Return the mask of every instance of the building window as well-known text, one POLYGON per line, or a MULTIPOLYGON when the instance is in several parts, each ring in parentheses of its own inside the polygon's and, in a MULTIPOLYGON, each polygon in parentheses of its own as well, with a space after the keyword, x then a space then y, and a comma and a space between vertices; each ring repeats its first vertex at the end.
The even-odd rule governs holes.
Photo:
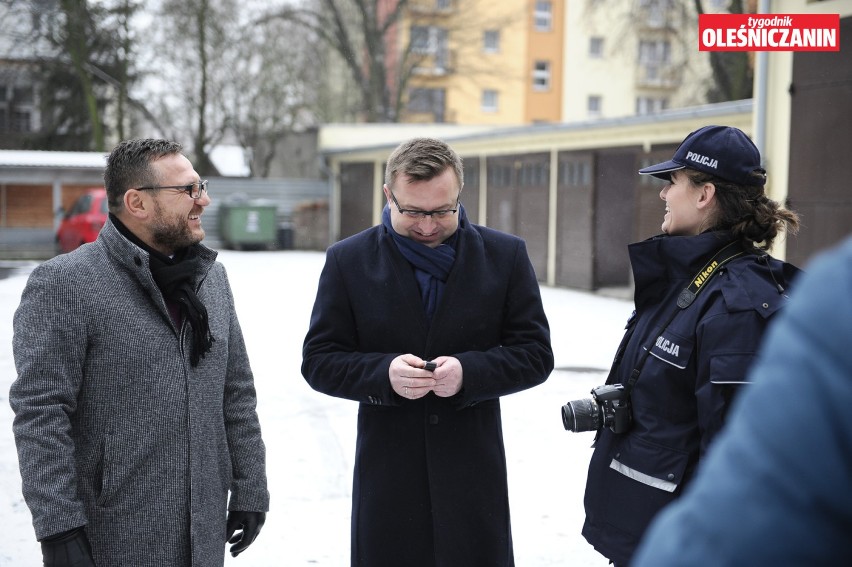
POLYGON ((536 31, 551 31, 552 27, 552 3, 548 1, 539 0, 535 2, 534 19, 534 26, 536 31))
POLYGON ((431 54, 446 48, 447 38, 447 30, 443 28, 434 26, 411 26, 410 31, 410 47, 412 52, 423 54, 431 54))
POLYGON ((487 53, 497 53, 500 49, 500 30, 485 30, 483 36, 483 51, 487 53))
POLYGON ((484 112, 496 112, 498 109, 499 95, 498 91, 490 89, 486 89, 482 91, 481 106, 481 110, 484 112))
POLYGON ((408 102, 406 108, 409 113, 416 114, 431 114, 435 123, 443 123, 445 119, 445 93, 443 89, 416 88, 411 88, 409 92, 408 102))
POLYGON ((671 46, 669 40, 640 40, 639 45, 639 62, 644 64, 649 63, 665 64, 669 63, 671 54, 671 46))
POLYGON ((451 0, 435 0, 435 5, 438 10, 446 10, 450 9, 451 5, 451 0))
POLYGON ((411 26, 410 31, 410 47, 412 52, 426 54, 431 52, 433 48, 430 42, 430 27, 426 26, 411 26))
POLYGON ((589 54, 590 58, 603 58, 604 44, 604 37, 591 37, 589 45, 589 54))
POLYGON ((669 65, 671 57, 671 46, 669 41, 665 40, 640 40, 638 57, 642 75, 642 80, 651 84, 658 84, 662 79, 662 70, 669 65))
POLYGON ((18 104, 34 104, 34 90, 32 86, 28 86, 26 87, 14 87, 12 90, 13 95, 13 100, 18 104))
POLYGON ((669 104, 668 98, 664 97, 647 97, 644 96, 636 98, 636 115, 644 115, 655 114, 667 109, 669 104))
POLYGON ((644 23, 651 28, 664 28, 667 24, 669 15, 673 15, 672 13, 675 9, 675 3, 671 0, 640 0, 639 4, 640 14, 640 19, 644 19, 644 23))
POLYGON ((23 87, 17 87, 0 84, 0 132, 28 133, 34 131, 35 125, 34 90, 31 86, 23 87))
POLYGON ((600 117, 602 112, 602 97, 599 95, 590 95, 587 100, 587 109, 589 117, 600 117))
POLYGON ((448 33, 446 29, 434 26, 411 26, 410 31, 410 48, 411 52, 422 56, 430 56, 434 58, 433 63, 435 70, 444 71, 448 68, 449 64, 450 55, 448 47, 448 33))
POLYGON ((533 86, 534 90, 541 91, 548 90, 550 87, 551 74, 550 69, 550 61, 537 61, 534 63, 533 78, 533 86))
POLYGON ((13 110, 10 115, 9 131, 24 133, 31 132, 31 127, 32 121, 30 112, 21 110, 13 110))

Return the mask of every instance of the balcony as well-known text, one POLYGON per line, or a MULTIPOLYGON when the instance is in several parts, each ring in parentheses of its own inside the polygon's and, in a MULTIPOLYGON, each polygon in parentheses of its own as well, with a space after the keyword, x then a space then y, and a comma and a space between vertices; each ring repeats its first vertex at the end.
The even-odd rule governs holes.
POLYGON ((635 85, 640 88, 671 89, 679 87, 681 83, 682 69, 667 63, 640 63, 637 65, 635 85))
POLYGON ((452 74, 455 70, 455 54, 451 51, 440 51, 436 53, 431 53, 413 54, 413 58, 414 64, 412 68, 412 74, 422 77, 425 76, 440 77, 452 74))
POLYGON ((412 16, 441 16, 450 15, 456 12, 456 0, 411 0, 408 4, 408 10, 412 16))

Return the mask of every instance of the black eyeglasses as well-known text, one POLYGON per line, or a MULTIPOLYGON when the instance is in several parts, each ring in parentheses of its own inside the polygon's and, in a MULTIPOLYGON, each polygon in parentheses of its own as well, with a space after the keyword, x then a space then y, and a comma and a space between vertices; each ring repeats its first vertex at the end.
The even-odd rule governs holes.
POLYGON ((456 213, 458 210, 459 199, 457 199, 456 208, 450 209, 425 211, 410 209, 402 209, 399 204, 392 191, 390 191, 391 198, 399 213, 409 218, 418 219, 422 219, 427 216, 442 219, 456 213))
POLYGON ((191 198, 196 200, 200 198, 203 192, 207 191, 208 180, 204 180, 202 181, 198 181, 187 185, 165 186, 156 186, 138 187, 137 190, 148 190, 171 189, 181 190, 188 193, 191 198))

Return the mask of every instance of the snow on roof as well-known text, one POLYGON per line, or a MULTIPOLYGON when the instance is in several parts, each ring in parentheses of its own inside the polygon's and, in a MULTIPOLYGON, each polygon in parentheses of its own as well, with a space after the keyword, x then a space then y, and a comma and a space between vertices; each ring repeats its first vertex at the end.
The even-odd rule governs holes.
POLYGON ((0 167, 38 167, 87 168, 103 169, 106 164, 106 153, 98 152, 43 151, 33 150, 0 150, 0 167))
POLYGON ((251 172, 247 159, 246 150, 240 146, 234 145, 221 144, 213 147, 209 151, 209 156, 214 165, 222 176, 231 177, 246 177, 250 176, 251 172))
MULTIPOLYGON (((49 151, 31 150, 0 150, 0 167, 25 167, 95 169, 102 170, 106 164, 107 153, 93 152, 49 151)), ((245 177, 250 175, 250 170, 247 163, 244 150, 238 146, 215 146, 211 152, 211 159, 217 168, 223 176, 245 177)))

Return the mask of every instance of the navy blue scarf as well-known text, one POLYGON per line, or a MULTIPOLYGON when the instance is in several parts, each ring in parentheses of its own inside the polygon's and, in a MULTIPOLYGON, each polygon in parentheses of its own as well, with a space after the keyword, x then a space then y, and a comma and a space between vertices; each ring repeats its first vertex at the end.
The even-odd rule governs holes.
MULTIPOLYGON (((454 245, 458 231, 443 243, 436 247, 432 248, 409 238, 399 235, 392 227, 389 208, 385 205, 382 215, 382 224, 393 239, 398 249, 414 269, 414 274, 418 284, 427 320, 430 322, 443 293, 444 288, 455 260, 456 252, 454 245)), ((459 227, 461 229, 466 218, 463 207, 459 204, 459 227)))

